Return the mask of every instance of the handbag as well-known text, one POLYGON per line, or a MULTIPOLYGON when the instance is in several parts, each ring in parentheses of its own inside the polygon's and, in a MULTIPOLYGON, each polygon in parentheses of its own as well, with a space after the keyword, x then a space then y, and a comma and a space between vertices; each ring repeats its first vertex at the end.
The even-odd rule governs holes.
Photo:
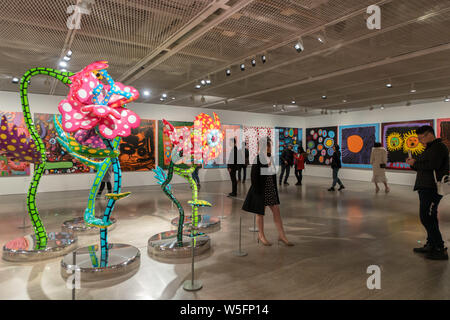
POLYGON ((435 180, 437 187, 437 193, 442 196, 445 196, 450 194, 450 176, 448 175, 444 175, 440 182, 437 179, 436 172, 433 170, 435 180))
POLYGON ((386 164, 382 163, 380 164, 380 168, 384 168, 385 169, 386 168, 386 164))

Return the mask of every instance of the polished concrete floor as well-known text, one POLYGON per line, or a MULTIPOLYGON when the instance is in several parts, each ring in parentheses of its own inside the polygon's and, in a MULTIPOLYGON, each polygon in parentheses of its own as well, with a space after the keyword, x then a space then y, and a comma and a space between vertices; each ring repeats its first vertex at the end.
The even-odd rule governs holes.
MULTIPOLYGON (((278 246, 276 230, 270 212, 266 212, 266 232, 268 239, 275 243, 269 248, 257 244, 256 235, 248 230, 253 224, 253 215, 240 210, 249 184, 240 184, 238 198, 232 199, 225 196, 229 191, 229 182, 203 183, 199 198, 215 204, 213 208, 201 210, 206 214, 224 217, 221 230, 211 234, 212 246, 210 253, 196 260, 196 277, 203 282, 203 289, 194 293, 182 290, 182 283, 190 277, 191 264, 172 264, 156 261, 147 254, 147 239, 158 232, 174 229, 169 221, 177 215, 169 201, 158 187, 131 188, 132 196, 118 202, 114 215, 118 220, 116 228, 110 232, 110 242, 131 244, 141 249, 141 264, 137 273, 119 280, 82 284, 82 288, 75 291, 75 299, 450 299, 450 272, 447 261, 431 261, 413 253, 412 248, 425 238, 418 217, 418 199, 411 187, 394 185, 390 194, 375 193, 371 184, 366 182, 344 181, 347 187, 343 192, 328 193, 329 179, 305 177, 303 187, 297 187, 291 179, 291 185, 280 189, 281 210, 288 238, 295 243, 294 247, 278 246), (381 267, 381 290, 367 289, 367 268, 370 264, 381 267), (237 257, 232 254, 238 247, 239 216, 243 219, 242 247, 249 254, 245 257, 237 257)), ((21 264, 0 261, 0 299, 72 299, 72 290, 68 289, 60 273, 60 258, 47 261, 21 264)), ((87 195, 87 191, 40 193, 38 200, 40 211, 48 231, 59 231, 63 221, 82 215, 87 195)), ((23 223, 28 224, 23 195, 0 196, 0 242, 3 244, 12 239, 31 232, 30 228, 22 230, 23 223)), ((446 242, 450 237, 450 197, 443 200, 440 209, 441 229, 446 242)), ((184 204, 191 197, 187 185, 174 185, 176 195, 184 204)), ((79 246, 98 243, 98 236, 79 236, 79 246)))

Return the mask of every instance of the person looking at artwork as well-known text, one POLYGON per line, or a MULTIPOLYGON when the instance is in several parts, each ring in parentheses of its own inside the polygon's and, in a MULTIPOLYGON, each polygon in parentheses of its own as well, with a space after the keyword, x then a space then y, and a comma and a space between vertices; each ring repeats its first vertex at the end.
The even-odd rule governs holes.
POLYGON ((231 141, 233 145, 233 149, 230 153, 227 166, 230 177, 232 184, 232 192, 227 195, 230 197, 236 197, 237 195, 237 183, 236 174, 239 167, 238 160, 238 154, 237 141, 234 137, 231 141))
POLYGON ((111 180, 112 165, 110 165, 107 171, 106 171, 101 183, 100 188, 97 194, 96 198, 100 200, 101 196, 106 184, 108 191, 108 193, 112 193, 112 185, 110 180, 111 180))
POLYGON ((303 176, 302 171, 305 169, 305 165, 304 165, 306 158, 307 155, 302 146, 299 146, 298 150, 299 151, 295 153, 294 158, 295 175, 297 179, 297 181, 296 185, 302 185, 302 178, 303 176))
POLYGON ((244 142, 242 146, 242 150, 244 151, 244 163, 241 165, 240 165, 238 173, 238 181, 241 181, 241 169, 243 173, 242 178, 242 183, 245 183, 246 179, 247 171, 247 167, 249 164, 249 151, 248 147, 247 142, 244 142))
POLYGON ((267 239, 264 232, 264 220, 265 208, 269 207, 273 213, 273 217, 279 236, 278 244, 281 242, 287 246, 294 246, 288 241, 284 230, 280 212, 279 204, 280 204, 276 182, 276 171, 271 151, 271 143, 270 139, 264 138, 258 145, 258 155, 256 160, 256 164, 253 164, 251 170, 251 185, 242 208, 245 211, 256 214, 256 220, 259 232, 258 235, 258 243, 260 242, 265 246, 269 246, 273 245, 267 239))
POLYGON ((339 180, 338 174, 341 167, 341 156, 340 149, 339 145, 334 145, 333 148, 333 153, 331 165, 333 176, 333 182, 332 186, 327 190, 330 191, 335 191, 335 187, 338 183, 340 186, 338 190, 340 191, 345 188, 345 187, 340 179, 339 180))
POLYGON ((379 142, 375 142, 374 146, 371 153, 370 160, 371 165, 372 163, 372 168, 373 174, 372 181, 375 185, 377 194, 380 190, 378 183, 383 183, 385 187, 385 192, 388 193, 390 189, 387 183, 386 172, 385 174, 386 169, 387 159, 387 152, 385 148, 379 142))
POLYGON ((438 207, 443 195, 437 194, 437 181, 441 181, 443 177, 449 174, 449 151, 441 139, 437 139, 435 135, 434 130, 431 126, 426 125, 418 128, 416 132, 420 143, 426 146, 425 151, 416 159, 412 158, 411 156, 407 158, 406 162, 411 168, 417 172, 414 190, 418 192, 420 204, 419 210, 420 214, 420 219, 427 233, 427 243, 422 247, 414 248, 413 252, 425 254, 425 258, 436 260, 448 260, 447 248, 445 248, 441 233, 439 229, 438 214, 438 207))
POLYGON ((199 174, 198 176, 199 170, 200 170, 202 166, 201 164, 197 164, 194 171, 193 170, 192 177, 196 183, 198 191, 201 187, 200 183, 199 174))
POLYGON ((293 166, 294 162, 294 153, 292 150, 294 145, 290 144, 289 144, 287 149, 283 150, 280 160, 281 160, 281 172, 279 180, 279 184, 281 185, 283 179, 283 175, 286 173, 284 181, 284 185, 290 185, 287 181, 290 173, 290 167, 293 166))

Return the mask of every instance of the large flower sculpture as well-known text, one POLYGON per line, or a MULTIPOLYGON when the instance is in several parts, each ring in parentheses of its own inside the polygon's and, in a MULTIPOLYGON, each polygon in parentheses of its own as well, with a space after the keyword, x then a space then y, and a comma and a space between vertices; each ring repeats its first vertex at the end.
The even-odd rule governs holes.
POLYGON ((118 136, 123 137, 130 135, 131 129, 139 127, 140 119, 138 115, 132 111, 123 107, 127 103, 136 100, 139 95, 138 91, 134 88, 130 86, 126 86, 121 83, 110 81, 109 75, 100 71, 107 68, 108 64, 104 61, 99 61, 91 64, 70 78, 72 83, 68 97, 60 102, 58 108, 62 115, 62 124, 65 131, 70 133, 75 132, 81 129, 86 130, 90 130, 98 126, 98 130, 102 136, 109 139, 113 139, 118 136), (106 85, 99 81, 105 76, 110 84, 106 85))

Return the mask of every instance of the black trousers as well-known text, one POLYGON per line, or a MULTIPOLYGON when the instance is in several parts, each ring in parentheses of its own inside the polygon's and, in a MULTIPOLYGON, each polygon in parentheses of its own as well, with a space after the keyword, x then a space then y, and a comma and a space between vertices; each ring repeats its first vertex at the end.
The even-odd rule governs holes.
POLYGON ((286 173, 284 181, 284 183, 286 183, 288 179, 290 172, 290 165, 282 164, 281 168, 281 172, 279 180, 280 185, 283 179, 283 175, 286 173))
POLYGON ((243 173, 242 179, 242 182, 245 182, 246 178, 247 168, 247 166, 243 166, 238 169, 238 181, 241 181, 241 169, 243 173))
POLYGON ((420 219, 427 232, 427 241, 431 246, 439 248, 443 248, 444 244, 441 233, 439 229, 438 215, 438 206, 442 198, 442 196, 438 194, 436 190, 430 189, 418 190, 420 205, 420 219))
POLYGON ((303 183, 302 182, 302 171, 304 170, 299 170, 295 169, 295 175, 299 184, 303 183))
POLYGON ((237 194, 237 183, 236 174, 238 170, 236 169, 238 168, 232 168, 230 172, 230 176, 232 184, 232 194, 235 195, 237 194))
POLYGON ((98 195, 101 195, 105 187, 105 183, 107 185, 108 193, 111 193, 112 191, 112 185, 110 181, 106 182, 106 183, 102 181, 100 187, 99 192, 98 190, 98 195))

